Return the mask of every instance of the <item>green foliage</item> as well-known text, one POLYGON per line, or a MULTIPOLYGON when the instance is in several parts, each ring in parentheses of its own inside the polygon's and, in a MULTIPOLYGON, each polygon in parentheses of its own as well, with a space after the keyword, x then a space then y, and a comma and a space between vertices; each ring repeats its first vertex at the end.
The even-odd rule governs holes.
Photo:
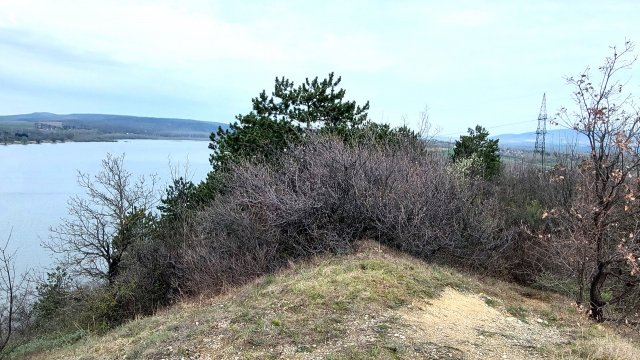
POLYGON ((173 222, 181 220, 185 218, 196 210, 200 202, 198 198, 197 186, 193 182, 185 180, 183 176, 173 180, 173 184, 170 184, 165 191, 165 196, 160 199, 161 205, 157 206, 161 214, 161 221, 166 222, 168 221, 173 222))
POLYGON ((29 358, 30 354, 47 352, 59 348, 73 344, 88 336, 89 332, 83 329, 74 329, 73 331, 62 334, 52 334, 34 339, 11 350, 7 354, 9 358, 29 358))
POLYGON ((452 158, 455 164, 465 159, 469 163, 465 170, 471 175, 475 177, 482 177, 486 179, 492 178, 498 174, 500 170, 501 164, 497 139, 494 140, 488 139, 489 134, 486 129, 478 124, 474 129, 468 128, 468 135, 460 136, 460 139, 455 142, 454 151, 452 158))
POLYGON ((451 176, 457 180, 459 184, 464 185, 469 185, 469 180, 476 178, 480 174, 482 173, 482 166, 481 161, 477 154, 473 154, 466 157, 455 160, 454 161, 450 168, 451 172, 451 176))
POLYGON ((524 322, 528 321, 527 320, 528 312, 526 308, 521 305, 507 305, 505 308, 508 313, 514 317, 524 322))
POLYGON ((357 127, 366 120, 369 106, 368 102, 360 108, 354 101, 343 101, 346 91, 342 89, 337 89, 341 81, 341 76, 334 80, 334 73, 330 73, 327 78, 319 82, 318 77, 310 81, 307 77, 304 83, 295 88, 294 83, 283 77, 280 79, 276 78, 274 91, 271 97, 267 96, 265 91, 252 100, 254 115, 267 117, 273 120, 283 120, 300 126, 305 125, 308 130, 315 126, 338 129, 357 127))
MULTIPOLYGON (((561 276, 550 272, 542 272, 536 276, 533 284, 533 287, 547 291, 551 291, 568 296, 574 296, 579 293, 579 285, 576 279, 572 279, 565 276, 561 276)), ((584 301, 586 299, 576 299, 580 302, 584 301)))
POLYGON ((539 201, 534 199, 527 204, 525 209, 525 213, 523 216, 524 220, 522 221, 532 226, 541 221, 542 217, 544 211, 539 202, 539 201))
POLYGON ((149 240, 154 234, 154 230, 157 220, 151 213, 145 211, 144 209, 134 208, 125 217, 117 233, 114 237, 111 243, 113 250, 111 258, 108 265, 109 266, 108 273, 110 281, 112 281, 118 276, 121 271, 121 263, 123 259, 131 249, 134 244, 149 240))
POLYGON ((70 278, 66 270, 59 265, 54 271, 47 273, 47 279, 44 283, 37 285, 37 299, 34 305, 34 312, 37 323, 45 322, 53 319, 58 315, 60 311, 66 304, 66 299, 69 294, 68 286, 70 278))
POLYGON ((85 324, 90 327, 95 331, 104 332, 108 330, 112 327, 120 324, 131 318, 131 314, 128 316, 123 316, 125 312, 125 307, 119 306, 123 291, 112 285, 100 287, 88 292, 82 300, 80 307, 81 314, 80 319, 80 323, 85 324))
POLYGON ((419 135, 412 130, 405 126, 393 128, 388 124, 382 124, 368 121, 357 127, 346 129, 323 129, 324 132, 336 135, 352 146, 359 145, 377 145, 395 147, 410 145, 414 145, 420 141, 419 135))
POLYGON ((142 209, 135 208, 127 214, 117 234, 114 238, 112 244, 115 253, 120 253, 124 252, 133 244, 148 239, 153 233, 154 226, 156 222, 156 218, 151 214, 142 209))
POLYGON ((613 293, 611 289, 606 289, 602 291, 600 295, 601 297, 604 301, 609 302, 613 299, 613 293))
POLYGON ((484 301, 488 306, 495 308, 498 307, 499 303, 499 301, 493 298, 487 297, 486 298, 485 296, 484 301))
POLYGON ((548 219, 543 218, 544 208, 538 199, 528 200, 527 196, 526 189, 520 188, 521 193, 517 194, 504 194, 504 196, 510 196, 502 201, 508 209, 508 213, 506 215, 506 222, 514 225, 521 224, 526 226, 531 229, 536 229, 548 222, 548 219))
POLYGON ((47 337, 53 334, 64 334, 79 328, 98 331, 103 331, 130 319, 135 315, 131 310, 130 294, 137 289, 127 287, 120 283, 104 284, 97 286, 86 286, 72 289, 69 283, 70 279, 63 269, 59 268, 48 274, 48 280, 37 287, 38 296, 33 308, 34 321, 31 329, 33 335, 47 337))
MULTIPOLYGON (((159 246, 168 245, 177 246, 178 240, 185 238, 189 229, 189 225, 193 220, 206 201, 207 197, 203 195, 203 190, 202 186, 197 186, 192 182, 184 179, 183 176, 173 180, 173 184, 169 185, 165 192, 165 196, 160 199, 161 205, 157 206, 160 213, 156 228, 156 235, 153 242, 160 242, 156 244, 147 244, 147 248, 155 246, 159 246)), ((140 251, 139 247, 136 251, 140 251)))
POLYGON ((264 89, 257 97, 252 99, 252 110, 249 114, 236 116, 236 121, 227 129, 219 128, 217 132, 211 134, 209 148, 213 150, 210 160, 213 170, 208 176, 207 181, 198 187, 198 197, 211 198, 223 188, 223 174, 229 171, 231 165, 240 161, 265 162, 272 163, 285 151, 293 145, 300 143, 307 133, 321 129, 346 137, 350 134, 351 129, 355 129, 366 121, 369 103, 359 107, 354 101, 344 101, 346 90, 337 88, 342 80, 339 76, 337 80, 332 72, 327 78, 319 81, 318 77, 312 80, 306 79, 304 83, 296 87, 293 82, 285 78, 276 78, 274 90, 269 97, 264 89))
POLYGON ((238 123, 233 123, 228 130, 219 128, 217 133, 211 133, 211 142, 209 146, 214 152, 211 156, 210 161, 215 171, 227 172, 231 164, 240 160, 247 160, 260 162, 264 161, 269 162, 274 160, 284 150, 301 139, 301 128, 287 119, 272 118, 262 115, 258 115, 253 112, 247 115, 238 115, 238 123))

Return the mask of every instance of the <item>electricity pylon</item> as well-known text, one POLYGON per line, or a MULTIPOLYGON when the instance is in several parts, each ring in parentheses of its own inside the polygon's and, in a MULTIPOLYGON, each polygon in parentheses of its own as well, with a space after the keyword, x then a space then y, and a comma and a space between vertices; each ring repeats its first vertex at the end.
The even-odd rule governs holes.
POLYGON ((538 117, 538 126, 536 132, 536 140, 534 152, 534 156, 541 153, 541 164, 544 171, 545 146, 546 125, 547 121, 546 98, 546 93, 544 93, 540 110, 538 117))

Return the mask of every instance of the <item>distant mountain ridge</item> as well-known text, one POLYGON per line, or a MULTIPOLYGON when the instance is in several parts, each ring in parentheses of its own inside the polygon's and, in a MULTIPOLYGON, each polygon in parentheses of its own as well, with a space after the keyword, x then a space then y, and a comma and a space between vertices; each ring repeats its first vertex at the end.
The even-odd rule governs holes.
MULTIPOLYGON (((588 144, 588 140, 585 136, 572 129, 553 129, 547 131, 545 138, 545 143, 547 151, 564 151, 568 147, 575 145, 577 149, 583 150, 588 144)), ((493 139, 499 139, 499 143, 500 147, 523 149, 534 149, 536 140, 536 132, 525 132, 527 133, 513 134, 502 134, 493 136, 489 136, 493 139)))
MULTIPOLYGON (((548 152, 558 151, 562 152, 566 151, 568 147, 575 147, 575 150, 580 151, 588 150, 589 143, 586 136, 572 129, 552 129, 547 131, 545 138, 545 147, 548 152)), ((490 135, 489 139, 499 139, 499 147, 503 149, 534 150, 537 136, 535 132, 526 132, 524 133, 511 133, 494 135, 490 135)), ((458 138, 446 137, 436 137, 438 140, 449 143, 453 143, 458 138)))
POLYGON ((100 138, 109 137, 114 139, 127 138, 172 138, 207 139, 210 133, 217 131, 218 127, 228 128, 229 124, 225 123, 173 118, 164 118, 106 114, 69 114, 63 115, 45 112, 37 112, 29 114, 24 114, 0 116, 0 133, 3 129, 6 133, 18 133, 32 134, 33 137, 46 135, 46 131, 69 132, 82 133, 83 137, 90 131, 100 138))

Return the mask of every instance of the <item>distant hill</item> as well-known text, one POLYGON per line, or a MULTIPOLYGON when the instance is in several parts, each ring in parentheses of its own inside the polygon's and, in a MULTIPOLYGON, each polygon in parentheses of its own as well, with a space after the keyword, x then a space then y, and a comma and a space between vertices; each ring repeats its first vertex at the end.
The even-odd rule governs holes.
POLYGON ((217 122, 200 121, 187 119, 144 117, 122 115, 100 114, 74 114, 62 115, 44 112, 36 113, 0 116, 0 142, 3 138, 5 142, 30 141, 95 141, 134 138, 170 138, 193 139, 207 139, 210 133, 215 131, 220 127, 227 128, 229 124, 217 122))
MULTIPOLYGON (((546 150, 551 151, 563 151, 569 146, 575 145, 578 150, 584 150, 587 145, 588 147, 588 142, 585 136, 571 129, 555 129, 553 130, 548 130, 545 137, 546 150)), ((503 134, 492 136, 490 137, 494 139, 499 139, 499 143, 500 147, 523 149, 534 149, 536 140, 536 132, 525 132, 527 133, 513 134, 503 134)))

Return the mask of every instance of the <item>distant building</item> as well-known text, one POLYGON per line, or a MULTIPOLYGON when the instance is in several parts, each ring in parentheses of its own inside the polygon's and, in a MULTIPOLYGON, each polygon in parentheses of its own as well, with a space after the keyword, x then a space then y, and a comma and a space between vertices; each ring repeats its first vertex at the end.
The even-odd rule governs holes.
POLYGON ((63 123, 58 121, 48 121, 46 122, 36 122, 35 125, 36 129, 45 130, 58 130, 63 129, 63 123))

